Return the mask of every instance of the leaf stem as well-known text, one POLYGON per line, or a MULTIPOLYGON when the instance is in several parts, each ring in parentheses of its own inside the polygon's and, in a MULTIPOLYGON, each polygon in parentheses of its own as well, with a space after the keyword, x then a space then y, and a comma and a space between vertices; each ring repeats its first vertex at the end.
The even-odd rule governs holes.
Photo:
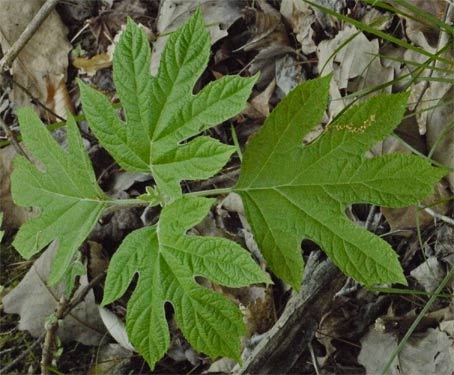
POLYGON ((186 195, 184 196, 189 196, 193 197, 202 196, 202 197, 207 196, 219 195, 223 194, 227 194, 233 191, 233 187, 229 187, 227 188, 222 188, 206 190, 196 191, 184 194, 186 195))
POLYGON ((139 206, 145 206, 149 205, 149 202, 137 199, 120 199, 116 200, 113 200, 109 203, 111 203, 111 206, 126 206, 130 207, 139 206))

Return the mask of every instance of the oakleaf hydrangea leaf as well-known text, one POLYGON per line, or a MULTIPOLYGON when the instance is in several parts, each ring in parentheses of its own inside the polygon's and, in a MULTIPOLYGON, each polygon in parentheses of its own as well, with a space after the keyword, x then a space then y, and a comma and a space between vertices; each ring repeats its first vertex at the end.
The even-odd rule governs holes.
POLYGON ((241 313, 234 303, 213 291, 201 286, 196 282, 195 277, 200 276, 229 287, 242 287, 252 283, 271 282, 261 270, 248 253, 235 243, 223 238, 189 236, 184 233, 205 217, 214 201, 206 198, 183 197, 164 207, 156 225, 137 230, 128 235, 112 257, 108 270, 104 293, 103 306, 122 296, 136 273, 140 274, 137 285, 127 307, 126 328, 131 342, 152 367, 166 352, 169 346, 169 332, 165 315, 164 304, 169 301, 174 308, 176 322, 185 336, 194 348, 207 354, 212 357, 225 356, 240 360, 240 337, 245 331, 241 313))
POLYGON ((235 148, 221 143, 208 137, 186 140, 234 116, 244 108, 257 77, 245 78, 237 76, 226 76, 209 84, 197 94, 193 95, 194 85, 207 65, 210 49, 209 35, 204 26, 201 14, 199 9, 189 21, 169 37, 162 56, 157 77, 150 76, 150 47, 145 34, 132 20, 128 20, 127 26, 116 47, 113 62, 114 82, 126 116, 126 122, 122 121, 106 97, 80 81, 81 98, 85 114, 92 130, 103 146, 125 170, 151 172, 160 191, 171 201, 181 196, 180 181, 204 179, 216 174, 229 159, 235 148))
POLYGON ((300 245, 303 238, 307 238, 317 243, 343 272, 365 285, 396 282, 407 284, 396 254, 386 242, 351 222, 345 215, 346 206, 355 203, 369 203, 390 207, 401 207, 413 204, 425 198, 432 192, 434 184, 447 172, 441 168, 435 168, 423 158, 399 153, 367 159, 364 153, 390 133, 400 123, 406 107, 407 94, 379 95, 350 108, 329 125, 323 135, 311 144, 304 146, 301 140, 321 119, 327 104, 330 76, 299 85, 275 108, 260 131, 250 142, 244 155, 240 177, 235 189, 243 199, 247 216, 257 241, 270 267, 276 275, 298 289, 302 278, 303 264, 300 245))
POLYGON ((96 178, 88 157, 83 147, 82 139, 72 116, 68 114, 67 131, 68 151, 64 151, 53 138, 31 108, 23 108, 18 111, 21 132, 26 148, 30 150, 37 165, 33 164, 22 156, 17 156, 14 162, 14 170, 12 176, 12 193, 15 203, 21 206, 40 208, 39 217, 31 219, 21 226, 12 244, 24 258, 29 258, 41 250, 55 239, 60 243, 48 281, 51 285, 57 283, 68 269, 75 253, 95 225, 102 212, 110 203, 108 198, 97 185, 96 178))

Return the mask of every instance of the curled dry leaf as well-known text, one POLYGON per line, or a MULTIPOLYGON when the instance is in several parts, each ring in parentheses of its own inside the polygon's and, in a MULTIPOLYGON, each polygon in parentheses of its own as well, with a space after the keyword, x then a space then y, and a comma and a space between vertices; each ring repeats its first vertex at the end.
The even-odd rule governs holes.
POLYGON ((280 13, 265 1, 261 0, 257 2, 258 8, 248 8, 245 14, 246 20, 249 24, 248 28, 250 33, 250 39, 238 50, 251 51, 256 51, 258 52, 250 64, 248 71, 252 74, 260 72, 258 87, 263 89, 272 80, 275 78, 276 61, 286 54, 295 52, 293 48, 289 46, 288 34, 284 24, 280 13))
POLYGON ((106 53, 102 53, 94 56, 90 58, 84 57, 78 57, 74 58, 73 62, 72 62, 75 67, 81 70, 81 73, 85 73, 89 76, 93 76, 98 70, 106 68, 112 65, 112 56, 106 53))
MULTIPOLYGON (((67 30, 54 9, 30 40, 21 51, 11 66, 14 80, 24 87, 38 100, 42 103, 46 103, 54 112, 59 111, 57 114, 64 117, 65 113, 58 109, 63 101, 67 100, 67 95, 65 83, 68 64, 68 54, 72 47, 66 38, 67 30)), ((2 0, 0 16, 0 43, 3 51, 8 50, 18 38, 42 5, 45 0, 2 0)), ((18 85, 14 85, 11 95, 13 101, 18 105, 28 105, 31 99, 18 85)), ((69 106, 68 101, 63 104, 69 106)))

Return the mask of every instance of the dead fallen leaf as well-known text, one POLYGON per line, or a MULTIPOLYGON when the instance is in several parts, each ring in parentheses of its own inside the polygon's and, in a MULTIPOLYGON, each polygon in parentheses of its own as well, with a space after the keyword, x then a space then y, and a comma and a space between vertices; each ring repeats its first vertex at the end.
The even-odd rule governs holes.
POLYGON ((119 319, 113 312, 104 307, 98 306, 99 310, 99 314, 106 328, 109 333, 116 341, 120 346, 128 351, 131 355, 135 350, 128 338, 124 322, 119 319))
POLYGON ((263 91, 252 99, 248 105, 248 107, 244 110, 243 114, 245 114, 251 118, 256 119, 263 119, 269 116, 270 112, 270 99, 273 93, 276 86, 276 81, 273 79, 263 91))
MULTIPOLYGON (((434 374, 441 375, 452 375, 454 368, 454 364, 453 359, 450 355, 450 350, 452 343, 446 333, 439 330, 430 328, 424 333, 413 335, 408 341, 401 352, 392 364, 388 374, 397 375, 405 374, 420 375, 434 374)), ((362 347, 357 361, 366 368, 366 373, 372 375, 380 373, 393 352, 397 348, 398 340, 394 334, 378 332, 372 328, 361 340, 362 347)))
POLYGON ((254 74, 260 71, 260 76, 256 86, 260 89, 264 89, 276 76, 276 62, 282 57, 290 53, 295 53, 294 49, 289 45, 288 34, 282 19, 282 15, 278 11, 263 0, 256 1, 257 8, 247 8, 245 12, 245 17, 250 35, 249 40, 241 47, 237 51, 243 50, 246 51, 259 51, 252 61, 248 69, 249 73, 254 74))
MULTIPOLYGON (((389 4, 405 13, 410 15, 411 17, 403 17, 406 21, 406 33, 410 40, 424 48, 427 47, 426 43, 433 45, 437 44, 437 38, 438 36, 437 29, 426 21, 424 17, 420 16, 401 5, 395 0, 384 0, 389 4)), ((411 5, 437 18, 442 19, 447 4, 447 0, 405 0, 411 5)))
MULTIPOLYGON (((59 102, 66 97, 68 93, 51 92, 56 89, 67 91, 65 86, 68 63, 68 54, 72 47, 66 38, 67 30, 54 9, 30 40, 21 51, 13 63, 12 70, 14 80, 27 89, 40 102, 49 104, 54 111, 61 106, 59 102)), ((0 0, 0 43, 3 51, 7 51, 17 39, 44 2, 44 0, 0 0)), ((11 95, 13 101, 19 106, 30 104, 30 97, 16 85, 14 85, 11 95)), ((56 114, 65 117, 66 112, 56 114)))
POLYGON ((280 7, 280 11, 283 16, 290 24, 296 36, 296 38, 301 45, 302 54, 308 55, 315 52, 317 48, 313 39, 314 31, 312 27, 313 23, 316 22, 315 14, 308 4, 300 0, 283 0, 280 7))
POLYGON ((75 67, 81 70, 81 74, 86 74, 89 76, 93 76, 98 70, 106 68, 112 66, 112 60, 110 55, 106 53, 102 53, 94 56, 90 58, 84 57, 78 57, 74 58, 72 62, 75 67))
POLYGON ((369 41, 363 33, 352 26, 348 25, 343 29, 333 39, 320 42, 317 48, 318 64, 318 71, 321 76, 333 72, 335 78, 331 81, 330 88, 330 94, 331 100, 328 109, 328 120, 331 119, 348 105, 354 99, 350 98, 344 98, 341 94, 341 89, 351 93, 358 87, 365 88, 378 82, 382 83, 382 73, 389 77, 393 75, 393 70, 390 68, 383 67, 377 56, 379 53, 379 44, 377 38, 369 41), (357 78, 356 82, 352 80, 357 78))
POLYGON ((243 0, 215 1, 209 0, 187 0, 183 1, 177 0, 162 0, 160 3, 157 22, 157 30, 161 35, 153 45, 151 68, 152 74, 156 74, 159 66, 160 56, 162 52, 168 36, 162 34, 168 34, 183 24, 198 7, 201 7, 202 12, 205 24, 210 25, 208 29, 211 37, 211 43, 213 44, 228 34, 227 30, 235 21, 241 17, 241 10, 247 2, 243 0))
POLYGON ((339 89, 347 89, 349 80, 363 75, 371 63, 373 59, 375 59, 379 52, 378 40, 376 39, 369 41, 363 33, 352 26, 348 25, 336 35, 335 39, 322 41, 317 48, 317 53, 319 58, 318 67, 319 72, 325 75, 332 72, 334 73, 334 78, 337 83, 339 89), (348 41, 350 40, 343 48, 339 49, 340 46, 348 41))
POLYGON ((445 275, 444 267, 440 261, 436 257, 432 256, 410 272, 410 274, 423 288, 427 292, 434 292, 440 284, 443 279, 445 275))
POLYGON ((97 351, 96 356, 95 363, 92 364, 88 371, 88 375, 98 375, 102 374, 117 375, 122 375, 130 372, 130 360, 133 354, 132 352, 128 350, 117 344, 111 344, 104 345, 97 351))
MULTIPOLYGON (((50 269, 57 247, 53 242, 36 261, 20 283, 2 299, 3 307, 6 313, 20 315, 19 330, 28 330, 33 337, 39 337, 44 331, 44 324, 46 320, 54 311, 60 297, 64 294, 65 288, 64 281, 54 287, 50 287, 46 284, 50 269)), ((77 341, 87 345, 98 345, 105 337, 105 328, 100 318, 97 305, 95 304, 93 292, 91 290, 84 301, 74 308, 70 314, 65 318, 57 333, 62 342, 77 341)), ((88 283, 85 276, 81 276, 81 288, 88 283)))
POLYGON ((3 222, 3 226, 7 232, 18 228, 29 218, 33 216, 33 212, 32 210, 21 207, 15 205, 12 199, 10 187, 10 178, 13 166, 12 165, 13 160, 16 155, 16 151, 12 145, 0 149, 0 211, 4 213, 3 222))
MULTIPOLYGON (((400 231, 402 232, 395 233, 404 236, 411 235, 414 229, 419 225, 420 228, 424 228, 434 223, 434 218, 423 209, 418 209, 414 206, 403 208, 393 208, 381 207, 381 211, 385 217, 390 227, 391 231, 400 231), (410 230, 408 231, 402 231, 403 230, 410 230)), ((431 203, 445 200, 445 201, 430 208, 438 214, 444 215, 449 209, 449 204, 446 200, 450 195, 447 188, 446 183, 440 182, 435 185, 435 193, 421 203, 430 207, 431 203)))
POLYGON ((232 373, 233 368, 235 367, 236 363, 235 361, 226 357, 224 357, 212 363, 208 369, 203 373, 206 374, 212 374, 210 373, 219 374, 228 374, 232 373))
POLYGON ((304 77, 301 64, 291 55, 287 54, 276 61, 275 69, 276 83, 280 93, 279 97, 283 97, 287 95, 294 87, 304 80, 304 77))

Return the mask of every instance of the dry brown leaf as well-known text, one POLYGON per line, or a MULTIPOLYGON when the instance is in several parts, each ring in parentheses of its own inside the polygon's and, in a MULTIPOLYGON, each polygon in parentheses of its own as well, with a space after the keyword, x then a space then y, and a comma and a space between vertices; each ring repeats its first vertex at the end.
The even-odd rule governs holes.
POLYGON ((4 213, 3 220, 3 227, 8 231, 10 231, 18 228, 29 218, 33 216, 32 210, 21 207, 15 205, 12 199, 10 187, 10 178, 13 166, 12 165, 13 160, 16 155, 16 152, 13 146, 10 145, 0 149, 0 211, 4 213))
POLYGON ((82 74, 86 74, 89 76, 93 76, 98 70, 106 68, 112 66, 112 59, 110 55, 106 53, 102 53, 94 56, 90 58, 84 57, 77 57, 73 59, 72 63, 76 68, 80 69, 82 74))
POLYGON ((276 81, 273 79, 263 91, 252 99, 243 113, 247 115, 251 118, 258 119, 262 119, 268 117, 270 113, 270 106, 269 102, 272 95, 276 86, 276 81))
MULTIPOLYGON (((68 63, 68 54, 72 47, 66 38, 67 30, 54 9, 30 40, 21 51, 13 63, 12 70, 14 80, 24 87, 38 100, 42 103, 52 103, 53 110, 60 106, 59 102, 66 94, 53 95, 51 91, 56 88, 67 91, 65 86, 68 63)), ((12 44, 16 41, 44 2, 44 0, 0 0, 0 41, 3 51, 8 50, 12 44)), ((18 105, 21 106, 30 104, 30 97, 15 84, 10 98, 18 105)), ((64 117, 65 112, 57 114, 64 117)))
MULTIPOLYGON (((415 228, 419 225, 420 228, 424 228, 434 223, 434 218, 424 210, 418 209, 414 206, 403 208, 390 208, 382 207, 381 211, 385 217, 392 231, 399 231, 397 234, 404 236, 408 236, 412 234, 415 228)), ((436 205, 430 208, 438 214, 445 215, 449 209, 449 205, 446 199, 450 196, 445 183, 439 182, 435 187, 435 193, 421 203, 428 206, 432 203, 444 200, 446 201, 444 203, 436 205)))
POLYGON ((256 1, 257 8, 246 8, 245 16, 250 35, 249 40, 238 50, 251 51, 258 51, 257 55, 253 59, 248 69, 249 73, 254 74, 260 71, 260 76, 256 86, 263 90, 276 76, 276 64, 278 60, 287 54, 295 52, 293 48, 289 46, 288 34, 282 19, 281 13, 271 6, 264 0, 256 1))

